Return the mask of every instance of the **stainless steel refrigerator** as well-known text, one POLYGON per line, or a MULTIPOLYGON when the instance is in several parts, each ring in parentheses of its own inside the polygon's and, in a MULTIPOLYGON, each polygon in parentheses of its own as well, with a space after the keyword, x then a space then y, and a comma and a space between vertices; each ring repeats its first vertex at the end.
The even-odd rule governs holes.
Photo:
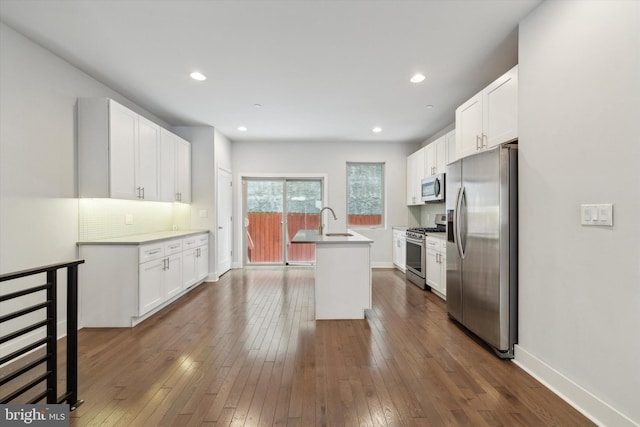
POLYGON ((446 174, 447 246, 447 265, 446 274, 447 310, 449 315, 492 347, 500 358, 513 358, 513 347, 517 340, 517 217, 517 144, 506 144, 459 160, 447 166, 446 174))

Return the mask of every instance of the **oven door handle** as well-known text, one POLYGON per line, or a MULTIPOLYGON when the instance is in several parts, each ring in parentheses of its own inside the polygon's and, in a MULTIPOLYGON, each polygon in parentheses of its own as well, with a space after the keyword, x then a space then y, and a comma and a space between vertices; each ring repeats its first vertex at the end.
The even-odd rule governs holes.
POLYGON ((424 240, 420 239, 415 239, 408 237, 406 237, 406 242, 410 243, 423 247, 424 245, 424 240))

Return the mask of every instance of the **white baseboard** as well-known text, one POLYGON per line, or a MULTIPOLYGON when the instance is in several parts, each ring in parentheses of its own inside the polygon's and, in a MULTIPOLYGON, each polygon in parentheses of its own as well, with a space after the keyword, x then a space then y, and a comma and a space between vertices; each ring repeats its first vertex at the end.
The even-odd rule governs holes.
POLYGON ((391 269, 395 268, 395 265, 391 262, 372 262, 371 266, 375 269, 391 269))
POLYGON ((547 364, 520 346, 516 344, 514 363, 539 381, 553 392, 599 426, 640 427, 639 423, 632 420, 599 398, 547 364))

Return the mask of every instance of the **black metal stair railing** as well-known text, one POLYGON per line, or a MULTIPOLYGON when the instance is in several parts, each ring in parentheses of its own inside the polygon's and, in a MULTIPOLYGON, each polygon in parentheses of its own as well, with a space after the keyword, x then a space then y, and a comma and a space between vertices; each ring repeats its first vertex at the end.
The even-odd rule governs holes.
POLYGON ((78 286, 77 282, 78 272, 78 265, 84 263, 84 259, 66 262, 0 275, 0 283, 40 274, 46 274, 46 283, 17 291, 0 295, 0 303, 44 291, 46 295, 44 300, 33 305, 5 314, 0 312, 0 325, 36 312, 40 310, 46 310, 45 319, 36 321, 19 329, 0 336, 0 346, 10 341, 46 327, 46 336, 28 344, 0 358, 0 367, 10 366, 9 373, 0 377, 0 388, 20 377, 28 378, 26 384, 20 383, 17 388, 0 397, 0 404, 15 403, 38 403, 45 399, 47 404, 67 403, 72 411, 83 402, 78 399, 77 379, 78 365, 77 357, 78 351, 78 286), (58 397, 58 384, 57 299, 57 272, 62 269, 67 269, 67 327, 66 350, 66 391, 58 397), (30 360, 20 365, 21 360, 27 359, 25 355, 39 348, 45 348, 44 356, 37 355, 35 360, 30 360), (32 389, 38 394, 30 397, 29 402, 19 402, 20 397, 32 389), (35 368, 46 363, 43 374, 34 374, 35 368), (45 390, 41 392, 35 387, 45 382, 45 390))

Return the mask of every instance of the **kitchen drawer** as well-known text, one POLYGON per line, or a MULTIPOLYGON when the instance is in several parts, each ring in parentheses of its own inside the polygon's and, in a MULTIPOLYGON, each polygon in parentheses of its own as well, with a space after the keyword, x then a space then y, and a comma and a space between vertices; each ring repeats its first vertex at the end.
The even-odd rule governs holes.
POLYGON ((204 233, 185 238, 182 240, 183 244, 183 250, 186 250, 208 244, 208 233, 204 233))
POLYGON ((165 246, 165 242, 157 242, 159 243, 154 243, 143 245, 139 247, 139 263, 141 264, 153 260, 161 258, 164 256, 165 246))
POLYGON ((182 252, 183 248, 183 240, 181 239, 174 239, 176 240, 172 240, 165 242, 165 248, 164 246, 165 254, 166 256, 176 253, 182 252))
POLYGON ((209 238, 208 234, 201 234, 196 236, 196 244, 197 246, 201 246, 209 243, 209 238))
POLYGON ((197 240, 197 236, 189 236, 189 237, 182 239, 183 249, 185 251, 198 246, 197 240))
POLYGON ((440 239, 427 237, 426 242, 426 247, 433 250, 440 251, 442 250, 442 247, 441 243, 444 242, 440 239))

